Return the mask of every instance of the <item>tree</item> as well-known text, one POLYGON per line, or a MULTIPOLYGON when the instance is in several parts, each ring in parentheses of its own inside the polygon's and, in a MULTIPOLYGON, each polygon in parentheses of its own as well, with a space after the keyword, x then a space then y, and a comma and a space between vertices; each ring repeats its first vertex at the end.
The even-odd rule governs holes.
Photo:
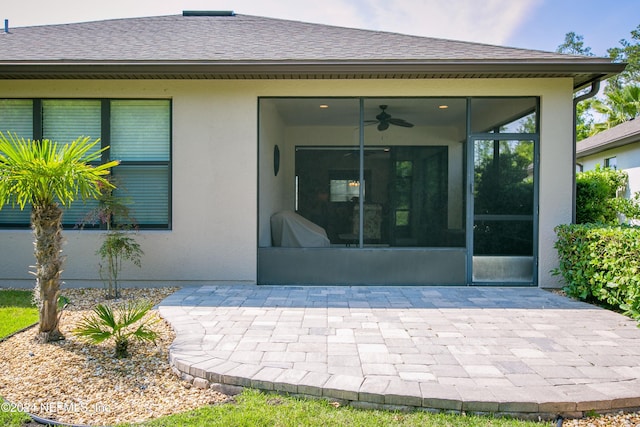
POLYGON ((609 79, 608 83, 612 90, 617 89, 629 84, 634 85, 640 84, 640 24, 636 29, 631 31, 632 41, 624 39, 620 41, 621 47, 616 47, 606 50, 610 58, 616 62, 625 62, 628 64, 625 70, 620 74, 609 79))
MULTIPOLYGON (((576 140, 579 141, 589 136, 592 132, 593 120, 589 112, 591 108, 591 100, 585 100, 585 101, 578 103, 576 110, 576 140)), ((576 55, 593 56, 590 47, 584 45, 583 35, 579 35, 573 32, 566 33, 564 42, 556 48, 556 52, 560 53, 576 55)))
POLYGON ((623 87, 605 92, 605 97, 603 100, 597 99, 593 101, 592 106, 594 110, 605 117, 605 121, 595 124, 593 128, 593 134, 597 133, 603 130, 609 129, 620 124, 633 119, 640 115, 640 86, 632 85, 628 85, 623 87))
POLYGON ((36 263, 35 267, 36 285, 35 294, 39 307, 39 343, 64 339, 59 329, 58 300, 60 292, 62 265, 64 261, 62 254, 62 219, 63 211, 60 205, 68 206, 79 196, 83 200, 99 196, 101 187, 112 186, 106 178, 110 168, 116 166, 119 162, 113 161, 94 166, 89 163, 100 161, 102 153, 106 148, 100 150, 94 149, 99 140, 91 141, 89 137, 82 137, 62 146, 55 142, 45 139, 41 141, 27 140, 9 132, 7 137, 0 131, 0 209, 5 205, 19 206, 21 210, 31 204, 31 226, 33 230, 36 263))
POLYGON ((592 52, 590 47, 584 47, 583 35, 578 35, 574 32, 568 32, 565 36, 565 40, 562 44, 557 47, 556 52, 568 54, 589 56, 593 56, 592 52))

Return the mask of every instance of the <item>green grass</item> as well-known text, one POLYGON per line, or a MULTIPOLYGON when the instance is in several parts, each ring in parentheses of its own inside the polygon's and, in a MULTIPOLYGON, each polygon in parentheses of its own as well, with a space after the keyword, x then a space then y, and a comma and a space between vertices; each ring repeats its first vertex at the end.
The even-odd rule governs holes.
POLYGON ((38 311, 32 302, 32 291, 12 290, 0 290, 0 338, 3 338, 32 324, 38 321, 38 311))
POLYGON ((28 421, 30 421, 30 417, 23 412, 19 412, 15 405, 8 404, 0 396, 0 425, 4 427, 19 427, 28 421))
POLYGON ((266 394, 253 390, 247 390, 235 398, 237 402, 204 407, 193 411, 172 415, 148 422, 140 425, 147 427, 190 426, 244 426, 248 427, 271 426, 283 427, 288 426, 334 426, 365 427, 379 426, 464 427, 538 427, 551 425, 503 418, 441 414, 433 414, 421 411, 406 413, 378 410, 361 410, 350 407, 335 407, 326 401, 288 397, 272 394, 266 394))

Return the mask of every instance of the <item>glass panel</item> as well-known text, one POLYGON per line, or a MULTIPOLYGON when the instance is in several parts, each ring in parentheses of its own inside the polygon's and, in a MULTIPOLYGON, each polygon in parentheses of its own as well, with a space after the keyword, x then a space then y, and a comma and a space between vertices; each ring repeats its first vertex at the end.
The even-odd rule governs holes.
MULTIPOLYGON (((325 229, 332 244, 356 241, 358 229, 354 224, 355 219, 353 213, 359 206, 360 185, 359 166, 359 150, 355 147, 339 147, 325 148, 297 147, 295 156, 296 174, 298 181, 298 213, 312 222, 325 229)), ((366 199, 368 192, 366 188, 362 188, 366 199)), ((368 186, 368 180, 365 174, 365 186, 368 186)))
MULTIPOLYGON (((22 100, 4 99, 0 101, 0 130, 6 137, 8 132, 17 134, 19 138, 33 139, 33 104, 32 100, 22 100)), ((31 206, 25 206, 24 210, 20 210, 18 206, 5 205, 0 211, 0 224, 4 225, 23 226, 27 227, 30 223, 31 206)))
POLYGON ((167 226, 169 222, 169 166, 138 166, 120 165, 113 170, 113 175, 119 187, 113 192, 117 197, 122 197, 129 207, 131 215, 139 225, 167 226))
MULTIPOLYGON (((43 139, 49 139, 64 144, 70 143, 80 137, 89 137, 93 140, 101 138, 101 101, 97 100, 44 100, 42 104, 43 112, 43 139)), ((100 150, 99 143, 94 150, 100 150)))
POLYGON ((170 100, 120 100, 111 102, 111 145, 110 154, 111 158, 126 161, 142 160, 147 161, 168 161, 170 156, 170 100))
POLYGON ((17 134, 20 138, 33 139, 33 104, 32 100, 10 100, 5 99, 0 101, 0 131, 6 135, 9 132, 17 134))
POLYGON ((500 220, 494 221, 476 220, 474 223, 474 255, 480 255, 519 256, 529 256, 533 255, 533 219, 519 220, 515 219, 513 220, 500 220))
POLYGON ((497 214, 508 215, 533 215, 533 141, 499 141, 476 141, 475 146, 474 166, 475 182, 474 186, 475 208, 475 215, 497 214))
POLYGON ((83 201, 80 199, 75 201, 68 207, 63 207, 64 211, 63 216, 63 225, 70 227, 79 227, 83 222, 88 222, 84 225, 88 227, 101 225, 96 221, 91 224, 90 215, 97 207, 99 203, 94 199, 90 199, 83 201))
POLYGON ((359 242, 361 218, 364 225, 362 232, 364 246, 380 246, 465 247, 465 155, 467 98, 404 98, 366 99, 363 103, 364 128, 359 128, 359 99, 297 99, 262 99, 260 103, 260 150, 263 173, 260 178, 260 246, 268 245, 268 219, 275 213, 295 206, 299 214, 325 229, 333 245, 350 246, 359 242), (282 152, 280 175, 272 176, 271 154, 276 143, 282 152), (360 154, 359 143, 361 130, 364 134, 364 151, 360 154), (287 163, 287 152, 295 153, 293 162, 287 163), (295 172, 287 171, 287 164, 295 164, 295 172), (364 167, 360 172, 361 154, 364 167))
POLYGON ((523 98, 472 98, 471 103, 471 133, 537 133, 537 116, 536 112, 537 98, 533 97, 527 97, 523 98))
MULTIPOLYGON (((258 243, 260 247, 266 247, 282 240, 282 235, 274 236, 274 229, 271 225, 271 218, 278 213, 294 211, 323 229, 332 244, 343 246, 345 242, 340 235, 352 235, 351 207, 360 194, 360 183, 359 166, 359 98, 260 98, 259 103, 259 206, 258 243), (275 151, 278 155, 278 174, 275 173, 275 151)), ((306 235, 297 240, 300 245, 314 245, 318 242, 326 243, 321 230, 312 226, 301 228, 306 235), (317 236, 318 240, 306 238, 310 235, 317 236)))
POLYGON ((474 141, 474 255, 533 255, 533 246, 534 183, 533 179, 534 145, 533 141, 474 141))
POLYGON ((465 245, 464 228, 464 143, 466 136, 466 99, 456 98, 393 98, 389 99, 369 99, 365 101, 365 170, 371 173, 371 194, 365 201, 364 225, 365 243, 387 246, 437 247, 461 247, 465 245))

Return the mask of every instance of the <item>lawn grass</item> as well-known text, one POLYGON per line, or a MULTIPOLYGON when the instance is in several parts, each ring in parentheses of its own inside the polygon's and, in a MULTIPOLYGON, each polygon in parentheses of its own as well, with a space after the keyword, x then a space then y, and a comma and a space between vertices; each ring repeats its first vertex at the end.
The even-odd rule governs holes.
POLYGON ((38 321, 38 310, 33 304, 32 299, 33 291, 21 290, 0 290, 0 339, 33 324, 38 321))
POLYGON ((4 427, 19 427, 32 419, 29 416, 22 412, 18 411, 18 408, 14 405, 9 404, 0 397, 0 425, 4 427))
POLYGON ((196 410, 169 416, 141 424, 146 427, 191 426, 244 426, 248 427, 271 426, 283 427, 290 426, 339 426, 360 427, 385 426, 456 427, 533 427, 550 426, 550 423, 539 423, 503 418, 441 414, 434 414, 421 411, 406 413, 378 410, 361 410, 346 406, 337 408, 325 400, 304 399, 264 393, 254 390, 247 390, 235 398, 237 402, 204 407, 196 410))

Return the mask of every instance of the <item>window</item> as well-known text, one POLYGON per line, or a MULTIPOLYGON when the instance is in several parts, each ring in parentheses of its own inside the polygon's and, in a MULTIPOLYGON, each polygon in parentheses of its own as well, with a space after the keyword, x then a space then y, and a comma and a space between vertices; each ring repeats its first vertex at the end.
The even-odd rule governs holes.
MULTIPOLYGON (((119 160, 121 164, 112 170, 112 175, 117 187, 115 194, 126 199, 133 217, 140 228, 170 229, 171 147, 171 102, 167 100, 115 100, 37 99, 33 100, 0 100, 0 130, 7 129, 21 137, 36 139, 50 139, 64 144, 82 136, 88 136, 93 139, 101 138, 101 147, 110 147, 103 156, 103 161, 119 160)), ((21 210, 7 206, 0 211, 0 227, 25 227, 29 225, 30 209, 21 210)), ((89 200, 84 203, 77 201, 65 210, 63 218, 66 227, 76 226, 88 212, 97 206, 97 201, 89 200)))
POLYGON ((605 166, 606 168, 617 169, 617 159, 614 155, 614 157, 606 158, 605 161, 605 166))

